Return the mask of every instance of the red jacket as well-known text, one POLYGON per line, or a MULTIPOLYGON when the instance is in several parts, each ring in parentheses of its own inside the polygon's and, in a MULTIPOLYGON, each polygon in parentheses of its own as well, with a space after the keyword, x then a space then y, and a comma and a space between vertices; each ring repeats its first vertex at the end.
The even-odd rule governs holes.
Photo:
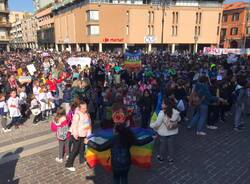
POLYGON ((47 84, 49 85, 49 90, 52 92, 56 92, 57 87, 57 83, 61 83, 62 81, 62 79, 57 79, 59 80, 56 79, 52 79, 54 80, 47 80, 46 83, 47 84))

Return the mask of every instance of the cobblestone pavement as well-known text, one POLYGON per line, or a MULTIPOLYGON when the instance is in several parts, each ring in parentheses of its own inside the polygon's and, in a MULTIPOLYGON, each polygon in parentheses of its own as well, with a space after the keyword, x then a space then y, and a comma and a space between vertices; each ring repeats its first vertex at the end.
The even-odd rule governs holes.
MULTIPOLYGON (((232 122, 229 116, 227 123, 219 123, 219 130, 207 131, 208 135, 204 137, 197 137, 194 130, 188 130, 181 126, 180 132, 176 139, 176 160, 174 164, 170 165, 166 162, 162 163, 157 162, 154 155, 152 168, 148 170, 135 168, 131 169, 129 175, 129 184, 157 184, 155 183, 165 184, 250 184, 250 115, 245 120, 247 127, 244 132, 239 133, 232 131, 232 122)), ((0 133, 0 184, 14 183, 15 184, 73 184, 111 184, 112 178, 111 173, 106 172, 101 168, 89 169, 87 166, 79 165, 77 158, 75 162, 76 172, 72 173, 64 169, 64 164, 59 164, 54 161, 58 153, 57 142, 55 136, 50 133, 48 123, 42 123, 37 126, 27 123, 25 126, 6 134, 0 133)))

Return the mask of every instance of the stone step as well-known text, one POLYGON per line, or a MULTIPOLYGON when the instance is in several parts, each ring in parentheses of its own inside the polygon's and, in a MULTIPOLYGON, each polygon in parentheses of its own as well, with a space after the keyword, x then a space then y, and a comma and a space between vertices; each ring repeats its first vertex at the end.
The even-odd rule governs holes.
POLYGON ((22 147, 18 147, 14 152, 10 152, 6 155, 0 159, 0 165, 22 158, 35 154, 48 150, 54 148, 58 146, 58 142, 56 141, 54 141, 52 142, 35 147, 24 151, 22 147))
POLYGON ((55 138, 56 141, 56 139, 55 134, 52 133, 48 133, 50 134, 46 134, 38 137, 31 138, 26 140, 11 144, 5 146, 1 146, 0 149, 0 154, 4 152, 11 151, 18 148, 27 146, 31 144, 38 143, 42 141, 43 141, 47 140, 51 138, 55 138))

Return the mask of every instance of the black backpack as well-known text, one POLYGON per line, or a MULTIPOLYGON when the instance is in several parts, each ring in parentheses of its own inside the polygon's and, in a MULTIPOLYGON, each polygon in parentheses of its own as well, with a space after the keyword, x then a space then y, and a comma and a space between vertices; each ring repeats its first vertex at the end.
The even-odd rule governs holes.
POLYGON ((111 160, 112 168, 115 170, 122 170, 129 169, 129 168, 131 164, 131 157, 130 152, 128 148, 117 147, 113 147, 112 149, 111 147, 111 160))

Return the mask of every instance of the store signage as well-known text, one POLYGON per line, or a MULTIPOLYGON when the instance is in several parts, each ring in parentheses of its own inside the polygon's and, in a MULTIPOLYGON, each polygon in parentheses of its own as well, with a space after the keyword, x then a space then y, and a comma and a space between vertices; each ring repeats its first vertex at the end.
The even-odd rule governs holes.
POLYGON ((106 36, 103 40, 104 43, 119 43, 124 42, 124 38, 108 38, 106 36))
POLYGON ((156 42, 156 37, 154 36, 145 36, 144 39, 144 43, 149 43, 147 44, 154 43, 156 42))
POLYGON ((204 47, 203 52, 204 54, 213 55, 219 55, 226 54, 224 55, 233 54, 239 55, 243 54, 247 54, 248 49, 230 49, 218 48, 204 47))

